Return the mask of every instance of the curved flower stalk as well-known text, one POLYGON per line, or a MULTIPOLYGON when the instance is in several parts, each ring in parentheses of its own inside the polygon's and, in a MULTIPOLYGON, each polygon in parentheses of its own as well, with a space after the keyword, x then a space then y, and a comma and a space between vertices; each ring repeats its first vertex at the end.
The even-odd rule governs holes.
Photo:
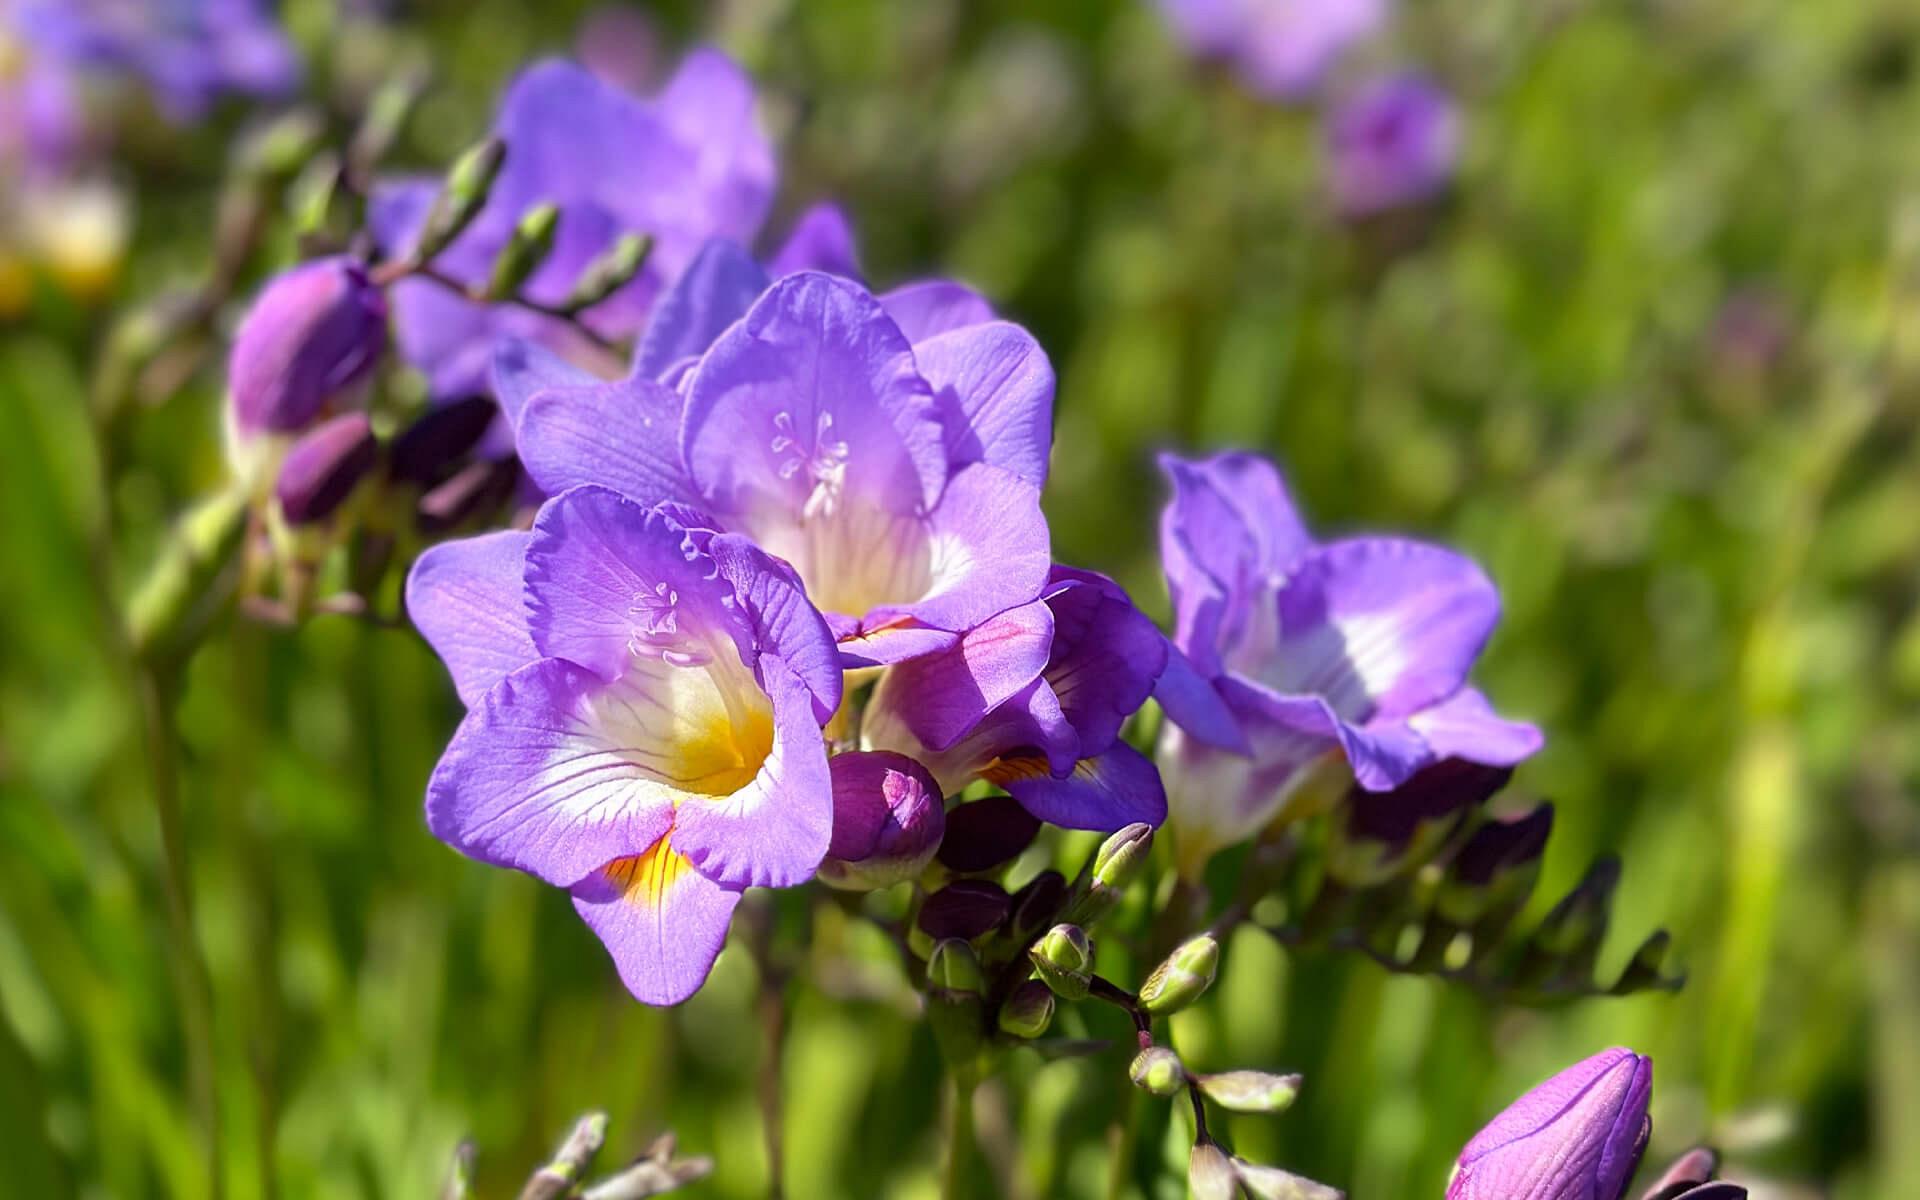
POLYGON ((828 632, 786 569, 739 536, 705 534, 699 516, 670 506, 647 507, 605 489, 581 487, 547 502, 529 533, 505 532, 439 545, 419 558, 408 581, 408 607, 471 707, 428 784, 427 823, 436 836, 478 860, 523 870, 572 893, 576 909, 607 946, 631 992, 646 1003, 675 1003, 699 988, 724 940, 732 910, 746 886, 788 887, 811 879, 830 845, 833 800, 821 727, 840 701, 840 672, 828 632))
MULTIPOLYGON (((587 329, 608 339, 639 332, 654 302, 713 236, 751 243, 765 219, 777 179, 772 148, 756 120, 753 83, 732 61, 716 51, 701 49, 688 54, 657 96, 643 100, 571 63, 552 59, 524 69, 507 90, 494 131, 507 148, 505 162, 478 217, 435 260, 436 269, 457 288, 424 278, 402 282, 394 289, 398 336, 404 358, 427 373, 433 395, 450 399, 484 392, 496 345, 504 337, 530 338, 603 375, 616 374, 626 365, 565 322, 524 307, 477 303, 456 289, 481 287, 528 207, 554 204, 559 218, 552 248, 525 284, 525 295, 548 306, 562 306, 579 276, 625 234, 652 239, 644 266, 633 278, 579 314, 587 329)), ((368 219, 383 254, 398 258, 409 254, 427 226, 439 187, 431 179, 384 183, 375 193, 368 219)), ((851 261, 850 235, 837 211, 827 207, 801 222, 795 241, 780 255, 834 268, 851 261)))
POLYGON ((1049 447, 1053 376, 1044 355, 1025 330, 981 316, 952 285, 928 285, 878 298, 846 279, 803 271, 776 281, 691 361, 651 345, 688 329, 677 345, 697 346, 715 311, 707 305, 663 305, 662 319, 643 343, 635 374, 617 384, 590 384, 548 356, 519 355, 503 388, 524 464, 534 484, 550 492, 585 483, 603 484, 643 502, 687 502, 794 566, 812 601, 826 616, 849 667, 884 665, 955 646, 962 635, 1008 609, 1034 601, 1049 576, 1049 537, 1039 501, 1049 447), (649 376, 656 369, 678 379, 678 387, 649 376))
POLYGON ((1124 723, 1144 702, 1167 662, 1166 641, 1117 584, 1097 573, 1056 566, 1040 599, 996 615, 948 649, 895 666, 883 676, 867 706, 861 734, 868 745, 906 753, 926 765, 950 795, 977 778, 1002 786, 1034 816, 1062 827, 1113 831, 1136 821, 1156 826, 1166 817, 1166 797, 1153 763, 1119 737, 1124 723))
POLYGON ((1343 763, 1361 788, 1388 791, 1444 757, 1492 766, 1512 766, 1540 748, 1538 729, 1498 717, 1466 677, 1499 616, 1499 595, 1475 563, 1447 549, 1401 538, 1367 537, 1316 543, 1301 522, 1273 464, 1237 451, 1202 460, 1161 459, 1174 491, 1161 520, 1161 552, 1175 613, 1174 649, 1155 693, 1170 719, 1159 748, 1181 869, 1191 876, 1214 851, 1243 840, 1280 817, 1309 809, 1326 767, 1343 763))

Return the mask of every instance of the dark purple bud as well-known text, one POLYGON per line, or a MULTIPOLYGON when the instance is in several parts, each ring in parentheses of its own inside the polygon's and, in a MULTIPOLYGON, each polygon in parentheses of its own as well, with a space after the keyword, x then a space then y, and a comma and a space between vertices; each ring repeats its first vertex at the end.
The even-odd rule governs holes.
POLYGON ((366 379, 388 345, 387 306, 383 293, 369 278, 363 264, 348 258, 327 258, 304 264, 270 280, 240 325, 229 360, 230 419, 237 434, 244 439, 270 432, 297 432, 311 425, 333 401, 366 379))
POLYGON ((1416 76, 1401 76, 1371 82, 1331 112, 1326 137, 1330 188, 1336 208, 1347 217, 1363 217, 1428 200, 1444 190, 1452 178, 1461 148, 1461 118, 1452 98, 1434 84, 1416 76))
MULTIPOLYGON (((1718 1155, 1708 1147, 1698 1147, 1689 1151, 1673 1162, 1657 1181, 1643 1195, 1641 1200, 1676 1200, 1680 1197, 1695 1195, 1694 1189, 1711 1181, 1718 1165, 1718 1155)), ((1739 1194, 1744 1195, 1744 1189, 1735 1189, 1739 1194)))
POLYGON ((1053 925, 1067 898, 1068 886, 1064 876, 1058 871, 1049 870, 1043 872, 1014 894, 1008 925, 1014 937, 1023 944, 1053 925))
POLYGON ((332 418, 301 437, 285 456, 276 479, 275 494, 282 516, 290 526, 303 526, 321 522, 332 516, 377 463, 378 446, 366 414, 354 413, 332 418))
POLYGON ((1671 1200, 1747 1200, 1748 1194, 1747 1188, 1728 1182, 1710 1182, 1674 1194, 1671 1200))
POLYGON ((1453 879, 1470 886, 1482 887, 1491 885, 1503 874, 1538 862, 1548 842, 1553 822, 1552 804, 1543 804, 1518 817, 1491 819, 1475 830, 1454 858, 1450 873, 1453 879))
POLYGON ((1467 815, 1503 787, 1511 775, 1511 768, 1485 766, 1458 759, 1448 759, 1420 771, 1392 792, 1370 792, 1355 786, 1347 795, 1344 818, 1337 818, 1328 853, 1328 873, 1349 887, 1369 887, 1428 860, 1467 815))
POLYGON ((1016 857, 1032 843, 1040 829, 1041 822, 1010 796, 989 797, 959 806, 946 815, 946 833, 938 852, 939 862, 960 874, 988 871, 1016 857))
POLYGON ((875 890, 919 877, 941 842, 945 819, 941 790, 926 769, 908 756, 890 752, 851 752, 834 756, 829 762, 833 786, 834 821, 828 855, 819 869, 819 877, 831 886, 849 890, 875 890))
POLYGON ((1604 856, 1594 862, 1579 884, 1548 913, 1533 936, 1539 948, 1551 955, 1565 955, 1596 944, 1605 931, 1609 916, 1612 896, 1620 880, 1621 864, 1617 857, 1604 856))
POLYGON ((1445 1200, 1509 1200, 1520 1195, 1540 1200, 1621 1200, 1644 1151, 1650 1127, 1648 1112, 1651 1084, 1651 1060, 1624 1049, 1612 1049, 1573 1066, 1526 1093, 1490 1123, 1462 1151, 1445 1200))
POLYGON ((496 509, 514 495, 521 471, 517 460, 509 460, 471 463, 421 497, 416 507, 416 520, 421 532, 430 535, 443 534, 496 509))
POLYGON ((489 397, 475 396, 431 407, 394 438, 388 454, 388 475, 395 481, 425 488, 435 485, 451 475, 478 444, 500 412, 497 406, 489 397))
POLYGON ((1008 915, 1011 903, 1008 894, 996 884, 983 880, 961 879, 928 896, 922 905, 916 923, 919 929, 936 941, 951 939, 970 941, 998 927, 1008 915))

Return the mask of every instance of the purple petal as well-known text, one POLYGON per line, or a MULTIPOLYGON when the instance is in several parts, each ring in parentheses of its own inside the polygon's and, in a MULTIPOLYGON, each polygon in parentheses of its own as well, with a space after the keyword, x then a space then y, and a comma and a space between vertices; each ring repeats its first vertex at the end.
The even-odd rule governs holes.
POLYGON ((406 604, 409 617, 448 668, 462 701, 472 707, 500 679, 540 657, 529 631, 523 581, 526 550, 532 535, 518 531, 503 531, 431 546, 416 559, 406 581, 406 604))
POLYGON ((947 443, 953 464, 984 462, 999 466, 1038 486, 1044 486, 1050 453, 1055 376, 1046 354, 1023 328, 998 321, 948 332, 914 344, 914 354, 922 374, 942 398, 951 402, 947 443))
POLYGON ((706 876, 728 886, 794 886, 812 877, 830 845, 833 826, 832 787, 821 730, 813 712, 813 697, 797 675, 778 659, 768 658, 762 663, 771 704, 771 745, 751 782, 727 794, 692 798, 681 804, 675 815, 672 842, 706 876))
POLYGON ((1139 821, 1158 827, 1167 818, 1167 798, 1159 774, 1152 762, 1124 742, 1117 742, 1097 756, 1080 760, 1065 779, 1056 778, 1033 761, 1008 763, 1000 782, 1032 814, 1059 827, 1110 832, 1139 821), (1024 768, 1029 772, 1022 777, 1007 777, 1024 768))
POLYGON ((774 559, 741 535, 727 534, 715 537, 708 547, 722 577, 730 584, 750 629, 755 661, 768 656, 779 659, 797 675, 810 694, 817 723, 825 724, 837 711, 842 698, 843 678, 839 651, 823 617, 808 603, 802 582, 787 564, 774 559))
POLYGON ((948 484, 930 521, 931 581, 923 594, 909 603, 883 608, 882 615, 904 614, 932 627, 961 631, 974 627, 996 614, 1035 598, 1046 582, 1051 564, 1050 535, 1040 505, 1040 488, 1000 468, 978 462, 959 471, 948 484))
POLYGON ((752 80, 730 59, 716 50, 704 48, 688 53, 656 103, 659 115, 685 145, 694 149, 697 189, 688 189, 683 202, 691 208, 691 220, 715 232, 747 243, 764 222, 778 176, 772 148, 758 124, 752 80))
POLYGON ((1095 755, 1114 742, 1126 720, 1143 705, 1164 668, 1168 653, 1166 640, 1116 583, 1098 573, 1057 566, 1045 600, 1055 620, 1055 636, 1045 674, 1066 718, 1078 732, 1081 755, 1095 755))
POLYGON ((894 666, 874 704, 884 699, 898 705, 900 720, 925 747, 936 751, 947 750, 976 727, 985 715, 1030 687, 1046 667, 1054 635, 1054 615, 1045 603, 1033 602, 1007 610, 971 630, 951 649, 894 666))
POLYGON ((681 397, 663 385, 638 375, 619 382, 544 389, 527 402, 516 424, 517 449, 526 472, 543 491, 552 495, 573 487, 598 484, 647 504, 687 498, 692 492, 678 458, 677 437, 682 406, 681 397))
POLYGON ((1273 464, 1257 456, 1235 452, 1192 461, 1164 454, 1159 461, 1173 486, 1173 494, 1162 514, 1160 529, 1162 560, 1175 611, 1175 642, 1204 676, 1219 674, 1221 654, 1240 639, 1261 582, 1289 566, 1312 545, 1273 464))
POLYGON ((635 357, 634 374, 658 379, 678 361, 704 353, 727 327, 744 315, 769 284, 769 276, 745 249, 729 239, 711 239, 654 307, 635 357))
POLYGON ((655 1005, 677 1004, 692 995, 704 982, 725 941, 732 913, 741 893, 707 879, 663 839, 645 853, 612 861, 571 889, 575 909, 609 950, 624 984, 639 1001, 655 1005))
POLYGON ((1180 649, 1168 641, 1166 666, 1154 686, 1154 695, 1168 718, 1194 737, 1211 746, 1244 754, 1252 752, 1245 733, 1211 681, 1200 675, 1180 649))
POLYGON ((751 648, 735 646, 746 631, 731 610, 729 588, 718 578, 713 560, 697 551, 684 527, 659 508, 649 508, 605 488, 581 486, 546 502, 536 517, 525 561, 531 635, 544 654, 571 661, 612 679, 644 659, 663 657, 680 664, 723 664, 751 648))
POLYGON ((951 280, 934 279, 905 284, 879 296, 879 302, 907 338, 916 345, 941 334, 995 320, 995 314, 986 300, 972 289, 951 280))
POLYGON ((429 781, 425 815, 430 831, 456 849, 482 861, 526 871, 558 886, 571 886, 614 859, 643 852, 669 830, 680 789, 644 764, 656 750, 631 714, 648 701, 645 685, 658 682, 650 677, 630 677, 610 686, 575 664, 543 658, 514 672, 490 689, 464 718, 429 781))
MULTIPOLYGON (((904 515, 934 501, 946 476, 945 450, 929 387, 916 371, 908 343, 871 297, 854 284, 819 273, 800 273, 777 282, 709 350, 689 382, 681 455, 701 493, 722 516, 740 516, 751 534, 803 525, 808 513, 860 507, 904 515)), ((759 538, 778 552, 773 538, 759 538)))
POLYGON ((506 338, 494 347, 490 375, 492 393, 512 427, 517 428, 527 403, 535 396, 548 390, 590 387, 604 382, 596 376, 575 366, 546 347, 523 339, 506 338))
POLYGON ((1339 542, 1314 550, 1290 572, 1277 593, 1280 638, 1274 662, 1258 665, 1262 682, 1280 693, 1320 695, 1344 720, 1402 717, 1442 700, 1458 691, 1499 617, 1499 597, 1489 580, 1470 559, 1446 549, 1402 539, 1372 538, 1339 542))
POLYGON ((796 221, 786 240, 769 263, 768 273, 775 278, 803 271, 820 271, 853 279, 860 279, 854 235, 848 217, 836 203, 822 202, 809 207, 796 221))
POLYGON ((1529 723, 1509 721, 1496 715, 1483 694, 1468 686, 1441 703, 1410 716, 1405 722, 1440 757, 1453 757, 1490 766, 1513 766, 1537 752, 1544 742, 1540 729, 1529 723))
POLYGON ((1528 1092, 1496 1118, 1462 1150, 1456 1174, 1448 1189, 1448 1200, 1502 1200, 1514 1196, 1537 1196, 1554 1200, 1584 1200, 1622 1197, 1646 1145, 1652 1061, 1624 1049, 1613 1049, 1577 1064, 1528 1092))
POLYGON ((1369 791, 1392 790, 1438 757, 1404 722, 1390 719, 1361 726, 1343 719, 1322 696, 1281 694, 1232 676, 1220 682, 1221 693, 1245 727, 1252 727, 1256 759, 1304 762, 1336 744, 1347 759, 1357 782, 1369 791))
POLYGON ((944 651, 956 645, 961 635, 950 631, 930 628, 911 621, 903 621, 862 630, 856 620, 839 639, 841 666, 846 670, 889 665, 944 651))

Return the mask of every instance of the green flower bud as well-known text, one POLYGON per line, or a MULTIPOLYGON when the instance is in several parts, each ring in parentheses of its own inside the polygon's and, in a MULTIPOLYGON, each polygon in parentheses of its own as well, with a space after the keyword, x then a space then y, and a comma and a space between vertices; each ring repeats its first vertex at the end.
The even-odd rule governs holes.
POLYGON ((1031 948, 1029 956, 1041 978, 1054 993, 1064 999, 1076 1001, 1086 997, 1091 982, 1093 963, 1093 948, 1084 931, 1075 925, 1061 924, 1055 926, 1031 948))
POLYGON ((463 153, 448 172, 443 189, 429 213, 413 256, 416 261, 424 263, 435 257, 465 230, 485 205, 505 158, 507 145, 497 137, 490 137, 463 153))
POLYGON ((1210 934, 1202 934, 1185 942, 1151 973, 1139 993, 1139 1004, 1142 1010, 1154 1016, 1169 1015, 1188 1007, 1203 995, 1214 979, 1218 969, 1219 944, 1210 934))
POLYGON ((1253 1200, 1343 1200, 1344 1194, 1337 1189, 1274 1167, 1255 1164, 1236 1159, 1234 1165, 1241 1185, 1253 1200))
POLYGON ((979 995, 986 991, 984 976, 977 958, 969 944, 959 938, 948 938, 934 945, 928 961, 927 974, 930 988, 979 995))
POLYGON ((272 120, 242 139, 235 152, 235 164, 242 174, 259 179, 283 180, 291 177, 320 149, 326 130, 318 114, 308 109, 295 109, 272 120))
POLYGON ((986 1039, 983 998, 985 983, 983 973, 971 947, 960 939, 947 939, 934 945, 928 963, 927 1016, 944 1061, 954 1069, 971 1069, 976 1063, 986 1039))
POLYGON ((1119 902, 1125 890, 1140 874, 1150 853, 1154 836, 1152 828, 1144 823, 1134 823, 1114 833, 1101 845, 1088 867, 1080 892, 1068 909, 1068 918, 1080 924, 1091 924, 1104 916, 1119 902))
POLYGON ((1225 1152, 1212 1142, 1195 1143, 1191 1153, 1189 1168, 1189 1200, 1235 1200, 1239 1195, 1238 1176, 1233 1162, 1225 1152))
POLYGON ((1535 943, 1550 955, 1570 955, 1598 942, 1604 935, 1610 914, 1611 897, 1620 880, 1620 861, 1608 855, 1596 861, 1582 880, 1544 919, 1535 934, 1535 943))
POLYGON ((1055 996, 1043 981, 1028 979, 1014 989, 1003 1004, 998 1015, 998 1026, 1001 1031, 1017 1038, 1030 1039, 1042 1036, 1049 1026, 1055 1009, 1055 996))
POLYGON ((1679 977, 1670 977, 1663 974, 1663 964, 1672 943, 1668 931, 1658 930, 1642 944, 1612 989, 1615 994, 1623 995, 1652 988, 1677 989, 1681 981, 1679 977))
POLYGON ((1160 1096, 1173 1096, 1186 1084, 1187 1075, 1183 1064, 1175 1051, 1165 1047, 1151 1046, 1140 1051, 1133 1060, 1129 1069, 1130 1078, 1135 1085, 1152 1094, 1160 1096))
POLYGON ((570 311, 582 310, 600 302, 633 280, 644 266, 654 245, 653 237, 643 234, 628 233, 620 237, 605 252, 588 264, 576 282, 563 307, 570 311))
POLYGON ((535 205, 523 214, 508 242, 495 259, 486 291, 487 298, 498 300, 515 295, 552 252, 560 218, 559 206, 548 202, 535 205))
POLYGON ((1289 1108, 1297 1097, 1302 1079, 1298 1074, 1282 1075, 1250 1070, 1237 1070, 1222 1073, 1196 1076, 1196 1081, 1204 1095, 1232 1111, 1248 1113, 1279 1113, 1289 1108))

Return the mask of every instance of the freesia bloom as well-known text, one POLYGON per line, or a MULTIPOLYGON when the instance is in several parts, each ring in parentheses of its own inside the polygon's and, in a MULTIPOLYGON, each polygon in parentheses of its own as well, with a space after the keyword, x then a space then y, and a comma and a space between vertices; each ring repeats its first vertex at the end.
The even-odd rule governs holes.
POLYGON ((595 383, 547 357, 523 354, 501 389, 524 466, 535 484, 550 493, 583 483, 604 484, 638 500, 687 502, 794 566, 815 606, 825 613, 849 666, 879 665, 943 649, 992 616, 1035 599, 1048 576, 1050 539, 1038 502, 1049 450, 1053 376, 1044 354, 1023 329, 991 319, 955 285, 919 285, 877 299, 858 284, 820 272, 802 272, 779 279, 734 321, 712 293, 666 304, 640 346, 633 375, 619 383, 595 383))
POLYGON ((1287 101, 1303 99, 1319 89, 1327 75, 1354 46, 1377 33, 1385 25, 1389 11, 1388 0, 1159 0, 1159 6, 1178 36, 1196 56, 1229 61, 1248 86, 1264 95, 1287 101))
POLYGON ((648 507, 600 487, 563 493, 543 506, 530 532, 502 532, 435 546, 416 561, 406 590, 409 613, 445 662, 469 710, 429 781, 426 814, 431 831, 471 858, 528 872, 571 893, 576 909, 609 949, 628 989, 648 1004, 677 1003, 698 989, 724 941, 731 914, 744 888, 792 886, 811 878, 830 846, 834 807, 822 726, 840 702, 841 675, 831 636, 787 569, 738 535, 712 535, 700 515, 671 505, 648 507))
POLYGON ((1326 138, 1330 188, 1336 208, 1349 217, 1362 217, 1428 200, 1445 190, 1457 166, 1461 139, 1460 111, 1450 96, 1425 78, 1408 75, 1373 81, 1330 112, 1326 138))
MULTIPOLYGON (((435 264, 462 283, 482 283, 525 209, 544 201, 558 205, 560 217, 554 249, 523 290, 537 301, 560 303, 586 267, 626 232, 650 235, 653 246, 638 277, 583 313, 585 324, 606 337, 628 336, 640 331, 655 300, 714 236, 750 244, 766 218, 777 176, 772 150, 757 121, 752 83, 731 60, 712 50, 690 52, 657 97, 642 99, 569 62, 545 61, 527 68, 510 85, 494 128, 508 151, 484 210, 435 264)), ((403 356, 427 373, 432 394, 446 399, 484 392, 497 345, 507 336, 534 340, 601 374, 617 374, 621 367, 564 323, 512 305, 475 305, 428 281, 398 284, 394 295, 403 356)), ((369 218, 383 253, 397 256, 412 248, 438 192, 438 181, 418 180, 382 185, 375 194, 369 218)))
POLYGON ((311 426, 330 404, 368 378, 388 344, 386 299, 359 262, 346 258, 326 258, 302 264, 271 280, 249 310, 235 337, 229 360, 229 426, 236 439, 243 441, 265 433, 297 432, 311 426))
POLYGON ((1498 1116, 1463 1149, 1446 1194, 1447 1200, 1622 1200, 1646 1146, 1650 1128, 1651 1060, 1624 1049, 1612 1049, 1578 1063, 1529 1091, 1498 1116))
POLYGON ((1244 839, 1275 819, 1326 763, 1344 761, 1356 783, 1370 792, 1394 789, 1423 768, 1448 757, 1489 766, 1510 766, 1533 754, 1542 742, 1537 728, 1498 717, 1466 677, 1499 617, 1499 599, 1492 584, 1472 561, 1444 548, 1399 538, 1363 537, 1318 544, 1306 533, 1274 465, 1248 453, 1226 453, 1205 460, 1161 459, 1174 491, 1160 523, 1162 557, 1175 612, 1174 648, 1155 692, 1168 716, 1159 751, 1182 868, 1195 871, 1213 851, 1244 839))
POLYGON ((1112 831, 1137 821, 1157 826, 1166 816, 1166 796, 1153 764, 1119 737, 1124 721, 1143 704, 1167 662, 1166 640, 1114 582, 1093 572, 1056 566, 1040 599, 1008 610, 970 632, 954 647, 892 667, 877 685, 863 719, 862 736, 872 745, 903 752, 923 762, 950 794, 978 777, 1000 784, 1034 816, 1062 827, 1112 831))
POLYGON ((223 95, 276 96, 287 94, 299 81, 302 67, 270 4, 254 0, 15 0, 17 24, 36 49, 79 68, 136 76, 156 93, 164 110, 176 120, 194 120, 223 95))

